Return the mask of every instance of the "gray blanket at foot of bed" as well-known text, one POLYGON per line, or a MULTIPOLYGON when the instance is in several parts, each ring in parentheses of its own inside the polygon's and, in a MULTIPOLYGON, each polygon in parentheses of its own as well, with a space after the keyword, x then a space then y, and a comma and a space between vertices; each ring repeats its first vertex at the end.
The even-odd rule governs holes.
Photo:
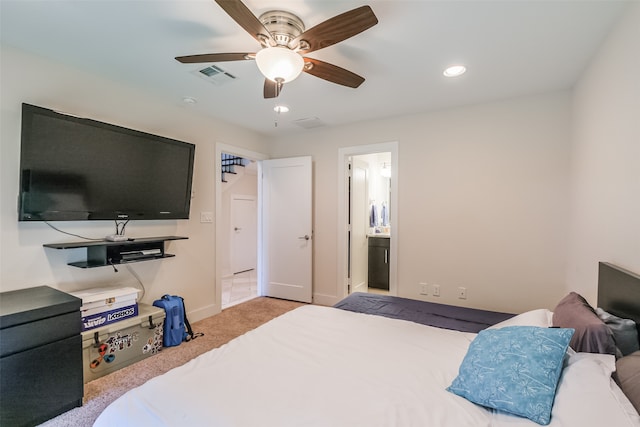
POLYGON ((362 293, 358 292, 350 295, 333 306, 336 308, 356 312, 379 315, 386 317, 410 321, 431 326, 467 332, 476 333, 490 326, 515 316, 513 314, 496 312, 441 304, 385 295, 362 293))

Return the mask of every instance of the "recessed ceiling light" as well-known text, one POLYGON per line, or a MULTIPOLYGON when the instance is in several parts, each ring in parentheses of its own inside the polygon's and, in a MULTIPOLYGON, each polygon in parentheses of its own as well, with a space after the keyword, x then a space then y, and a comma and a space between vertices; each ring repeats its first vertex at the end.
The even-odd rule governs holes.
POLYGON ((289 112, 289 108, 286 106, 282 105, 278 105, 274 107, 274 111, 278 113, 285 113, 289 112))
POLYGON ((444 70, 443 75, 447 77, 454 77, 459 76, 465 73, 466 71, 466 67, 462 65, 456 65, 448 67, 444 70))
POLYGON ((196 104, 197 102, 197 100, 195 98, 191 97, 184 97, 183 100, 184 103, 189 104, 196 104))

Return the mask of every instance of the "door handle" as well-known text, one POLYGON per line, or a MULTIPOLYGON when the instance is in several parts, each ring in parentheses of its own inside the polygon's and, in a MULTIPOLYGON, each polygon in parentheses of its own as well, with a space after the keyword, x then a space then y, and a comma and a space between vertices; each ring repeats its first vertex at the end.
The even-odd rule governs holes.
POLYGON ((234 227, 234 231, 239 231, 243 228, 238 227, 234 227))
POLYGON ((310 236, 309 235, 305 235, 297 238, 301 240, 307 240, 307 242, 310 238, 310 236))

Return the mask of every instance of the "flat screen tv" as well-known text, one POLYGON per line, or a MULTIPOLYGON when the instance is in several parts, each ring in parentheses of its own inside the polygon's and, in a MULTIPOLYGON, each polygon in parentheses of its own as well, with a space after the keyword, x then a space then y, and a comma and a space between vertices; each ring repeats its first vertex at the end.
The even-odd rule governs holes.
POLYGON ((137 220, 189 219, 195 145, 188 143, 93 120, 62 114, 49 109, 23 103, 22 111, 20 174, 19 221, 137 220))

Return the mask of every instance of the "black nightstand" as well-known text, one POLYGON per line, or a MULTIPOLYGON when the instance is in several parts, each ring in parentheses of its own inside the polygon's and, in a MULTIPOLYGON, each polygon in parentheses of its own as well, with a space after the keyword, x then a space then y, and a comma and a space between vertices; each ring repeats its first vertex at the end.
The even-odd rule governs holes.
POLYGON ((0 293, 0 426, 34 426, 82 404, 83 388, 81 322, 81 299, 47 286, 42 286, 20 290, 0 293))

